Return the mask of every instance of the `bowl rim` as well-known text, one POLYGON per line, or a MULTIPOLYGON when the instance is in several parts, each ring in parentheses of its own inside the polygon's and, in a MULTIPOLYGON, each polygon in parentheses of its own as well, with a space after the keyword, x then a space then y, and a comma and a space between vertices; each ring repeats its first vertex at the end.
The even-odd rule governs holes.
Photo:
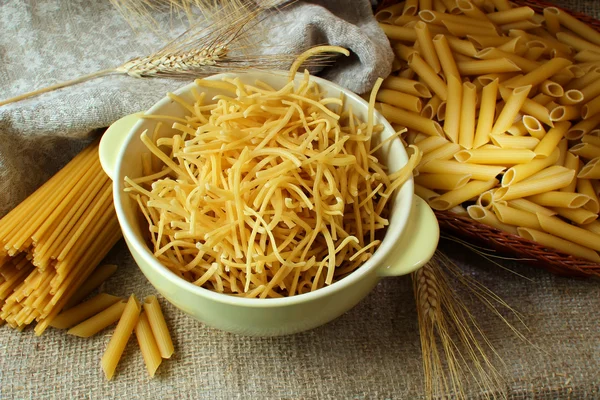
MULTIPOLYGON (((406 230, 413 203, 414 184, 412 174, 399 190, 403 190, 405 198, 400 207, 399 214, 396 218, 401 218, 398 228, 392 232, 393 240, 383 241, 374 253, 372 257, 354 271, 345 277, 328 285, 311 292, 278 298, 245 298, 217 292, 196 285, 178 276, 155 258, 145 242, 138 239, 132 227, 127 214, 122 206, 123 186, 121 171, 125 162, 130 157, 125 157, 126 151, 145 121, 142 117, 131 129, 127 134, 118 152, 113 179, 113 200, 116 212, 123 235, 131 252, 135 250, 149 268, 178 288, 209 299, 216 302, 244 307, 261 308, 268 308, 286 306, 307 302, 329 296, 356 283, 377 270, 392 251, 395 244, 399 242, 406 230), (405 185, 409 186, 409 190, 404 189, 405 185)), ((350 98, 363 107, 368 108, 368 102, 353 92, 332 82, 316 76, 310 75, 310 80, 324 86, 329 86, 342 92, 346 98, 350 98)), ((209 80, 220 80, 225 77, 236 77, 242 74, 249 75, 257 75, 252 79, 259 79, 265 75, 276 75, 287 77, 289 73, 285 71, 251 71, 238 73, 224 73, 213 75, 203 78, 209 80)), ((143 114, 154 114, 173 100, 166 95, 143 114)), ((384 131, 396 132, 391 125, 378 111, 374 110, 374 122, 384 125, 384 131)), ((192 82, 172 92, 178 96, 200 86, 192 82)), ((408 157, 405 147, 400 146, 402 156, 407 163, 408 157)), ((295 81, 303 79, 302 74, 296 74, 295 81)), ((142 266, 134 260, 143 273, 146 267, 142 266)), ((386 235, 390 232, 388 228, 386 235)))

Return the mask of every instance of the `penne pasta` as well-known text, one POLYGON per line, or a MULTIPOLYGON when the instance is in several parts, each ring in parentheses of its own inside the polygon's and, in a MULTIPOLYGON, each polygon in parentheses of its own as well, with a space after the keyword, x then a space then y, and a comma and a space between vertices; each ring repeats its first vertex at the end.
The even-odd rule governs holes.
POLYGON ((475 54, 475 57, 479 59, 488 60, 507 59, 514 63, 518 67, 520 71, 529 72, 539 67, 539 64, 536 62, 520 56, 516 54, 503 51, 497 48, 485 48, 475 54))
POLYGON ((571 209, 583 207, 590 199, 588 196, 572 192, 552 191, 542 193, 528 197, 526 199, 542 206, 551 207, 569 208, 571 209))
POLYGON ((566 138, 570 140, 576 140, 582 138, 586 134, 590 132, 600 124, 600 114, 597 114, 588 119, 583 120, 574 125, 569 129, 565 135, 566 138))
POLYGON ((502 134, 496 135, 491 135, 492 143, 502 148, 511 149, 527 149, 532 150, 536 147, 539 142, 539 140, 533 137, 527 136, 514 136, 502 134))
POLYGON ((535 86, 546 80, 551 78, 555 74, 572 64, 572 61, 562 58, 554 58, 542 64, 537 68, 533 70, 511 83, 508 87, 512 88, 529 85, 535 86))
POLYGON ((428 88, 423 84, 419 82, 414 80, 401 78, 393 76, 390 76, 382 81, 381 89, 388 89, 404 93, 422 98, 431 98, 432 95, 428 88))
POLYGON ((537 139, 541 140, 546 133, 545 129, 539 121, 535 117, 528 115, 524 115, 522 121, 524 126, 528 133, 533 137, 537 139))
POLYGON ((556 207, 552 208, 557 212, 557 214, 577 224, 584 225, 588 224, 594 221, 598 218, 598 214, 582 208, 562 208, 556 207))
POLYGON ((471 149, 473 145, 475 130, 476 104, 476 98, 477 94, 475 85, 469 82, 464 82, 462 88, 462 95, 460 115, 458 143, 464 148, 471 149))
POLYGON ((600 256, 594 251, 588 248, 553 235, 530 228, 521 227, 517 229, 518 235, 524 238, 538 243, 544 246, 558 250, 568 254, 595 262, 600 262, 600 256))
POLYGON ((505 173, 502 179, 502 186, 508 186, 526 179, 526 178, 530 177, 548 167, 552 165, 558 160, 560 152, 558 149, 554 149, 550 156, 545 158, 535 159, 530 162, 516 165, 508 169, 505 173))
POLYGON ((420 141, 413 141, 416 145, 422 152, 424 154, 428 153, 439 148, 449 142, 444 138, 439 136, 429 136, 424 139, 420 141))
POLYGON ((556 212, 552 210, 522 198, 516 199, 508 201, 507 204, 509 206, 520 210, 529 212, 535 214, 539 213, 543 215, 551 216, 556 215, 556 212))
POLYGON ((460 80, 460 75, 446 36, 439 34, 441 35, 436 35, 433 39, 434 48, 435 48, 437 56, 440 61, 442 69, 448 83, 449 76, 453 76, 460 80))
POLYGON ((498 203, 493 203, 493 210, 499 221, 505 224, 515 227, 524 227, 539 230, 541 229, 537 216, 531 212, 522 210, 498 203))
POLYGON ((457 62, 458 71, 462 77, 462 75, 481 75, 493 73, 497 73, 516 72, 521 70, 514 62, 506 58, 501 58, 499 59, 478 60, 470 61, 461 61, 457 62))
POLYGON ((441 126, 435 121, 422 117, 418 114, 388 105, 384 103, 379 103, 380 109, 383 116, 390 121, 394 122, 431 136, 441 136, 443 133, 441 126))
POLYGON ((535 153, 530 150, 522 149, 481 149, 463 150, 455 154, 454 158, 461 163, 476 163, 496 165, 509 165, 527 163, 534 159, 535 153))
POLYGON ((563 221, 556 217, 537 214, 539 222, 544 231, 564 239, 592 249, 596 251, 600 251, 600 235, 591 232, 563 221))
POLYGON ((415 183, 423 187, 434 190, 453 190, 458 189, 466 185, 470 179, 471 175, 440 174, 430 174, 426 173, 424 174, 420 174, 414 178, 415 183))
POLYGON ((452 158, 460 149, 459 145, 455 143, 446 143, 438 148, 422 156, 420 165, 425 165, 433 160, 448 160, 452 158))
POLYGON ((483 207, 475 205, 470 205, 467 209, 468 214, 472 219, 476 221, 500 230, 513 234, 517 234, 516 227, 501 222, 496 216, 493 212, 483 207))
POLYGON ((547 132, 542 139, 538 145, 534 150, 537 158, 548 157, 558 145, 561 140, 564 136, 572 124, 566 120, 561 122, 557 122, 554 127, 547 132))
POLYGON ((590 180, 586 179, 577 179, 576 186, 577 193, 588 196, 589 200, 584 206, 584 208, 597 214, 600 212, 600 202, 597 193, 592 184, 590 180))
MULTIPOLYGON (((566 152, 564 161, 563 166, 567 168, 575 171, 576 176, 580 169, 580 162, 579 157, 570 152, 566 152)), ((568 186, 565 187, 559 190, 561 191, 566 192, 575 192, 577 180, 575 176, 568 186)))
POLYGON ((568 89, 564 94, 559 100, 559 104, 564 105, 575 105, 581 103, 584 99, 583 95, 580 90, 572 89, 568 89))
POLYGON ((432 97, 431 98, 423 108, 420 114, 423 117, 428 119, 432 119, 437 116, 437 112, 442 102, 442 101, 437 95, 432 97))
POLYGON ((489 135, 497 135, 507 131, 513 123, 525 101, 531 89, 531 86, 526 86, 513 89, 497 119, 489 135))
POLYGON ((424 200, 428 202, 429 202, 433 199, 439 196, 440 194, 430 189, 424 187, 415 183, 414 188, 415 194, 424 200))
POLYGON ((595 158, 588 162, 581 170, 576 177, 583 179, 600 179, 600 158, 595 158))
POLYGON ((435 73, 439 73, 441 70, 440 62, 438 59, 433 43, 431 34, 426 23, 422 21, 416 22, 415 28, 417 42, 420 48, 420 52, 427 63, 435 73))
POLYGON ((583 159, 588 160, 600 157, 600 147, 590 143, 582 143, 572 146, 568 151, 578 156, 583 159))
POLYGON ((445 19, 442 22, 443 26, 453 35, 459 37, 465 37, 470 34, 475 35, 496 35, 498 34, 493 26, 494 25, 472 25, 445 19))
POLYGON ((426 173, 437 173, 441 174, 443 173, 463 175, 471 175, 472 179, 476 180, 487 181, 492 180, 502 173, 505 168, 501 166, 497 166, 476 164, 460 163, 456 161, 448 160, 434 159, 420 166, 418 171, 426 173))
POLYGON ((488 181, 483 181, 473 180, 461 188, 459 189, 447 192, 436 198, 430 202, 430 206, 434 209, 439 210, 447 210, 461 204, 466 201, 476 197, 482 193, 495 187, 498 182, 495 178, 488 181))
POLYGON ((507 201, 510 200, 527 197, 546 192, 560 189, 568 184, 574 175, 574 171, 570 170, 566 170, 557 174, 545 177, 534 179, 530 179, 499 188, 494 194, 494 201, 503 200, 507 201))
POLYGON ((147 314, 144 310, 141 314, 135 327, 136 336, 148 373, 152 378, 155 374, 162 361, 162 358, 160 353, 147 316, 147 314))
POLYGON ((473 148, 479 148, 490 141, 489 133, 492 129, 495 115, 495 108, 498 89, 498 80, 496 79, 483 88, 481 105, 479 111, 479 115, 473 144, 473 148))
POLYGON ((510 23, 517 22, 530 19, 535 13, 534 10, 529 7, 518 7, 486 14, 486 16, 489 20, 498 25, 502 25, 510 23))
POLYGON ((60 329, 68 329, 93 316, 106 309, 121 300, 122 298, 105 293, 101 293, 87 301, 62 312, 55 317, 50 324, 50 326, 60 329))
POLYGON ((64 308, 65 309, 71 308, 77 304, 116 272, 117 266, 113 264, 105 264, 97 267, 94 271, 88 278, 71 297, 67 302, 64 308))
POLYGON ((460 120, 462 107, 462 85, 460 81, 457 77, 450 75, 448 78, 448 101, 446 104, 446 116, 443 128, 446 135, 453 143, 457 143, 459 139, 460 120))
POLYGON ((126 307, 126 300, 120 300, 109 307, 87 319, 71 328, 67 332, 68 334, 80 337, 89 337, 94 335, 102 330, 118 321, 121 317, 126 307))
POLYGON ((434 92, 443 100, 447 100, 447 88, 445 83, 441 79, 418 54, 414 53, 408 56, 408 63, 409 67, 413 69, 416 73, 416 74, 420 76, 430 89, 434 92))
POLYGON ((586 40, 581 37, 565 32, 558 32, 556 35, 556 39, 565 44, 573 48, 578 51, 588 50, 595 52, 600 53, 600 46, 597 45, 586 40))
POLYGON ((394 40, 402 41, 415 42, 416 40, 416 33, 413 29, 389 24, 379 23, 380 27, 388 38, 394 40))
POLYGON ((581 112, 581 116, 585 119, 591 118, 591 117, 600 113, 600 96, 597 96, 582 107, 581 112))
POLYGON ((600 235, 600 222, 596 221, 595 221, 580 227, 584 229, 600 235))
POLYGON ((556 7, 545 7, 543 11, 543 15, 545 19, 546 28, 551 34, 556 35, 560 30, 560 22, 558 17, 559 11, 556 7))
POLYGON ((161 309, 156 296, 149 296, 145 298, 143 305, 146 314, 162 358, 170 358, 174 352, 174 349, 171 337, 168 329, 161 309))
POLYGON ((420 98, 415 96, 399 92, 389 89, 380 89, 376 96, 376 100, 382 102, 401 108, 417 113, 421 112, 422 108, 422 103, 420 98))
POLYGON ((138 321, 140 312, 140 306, 134 295, 131 295, 128 301, 121 317, 103 355, 101 363, 104 373, 108 380, 112 379, 118 363, 129 339, 138 321))
POLYGON ((540 91, 544 94, 555 98, 559 98, 563 96, 565 92, 562 86, 559 84, 553 81, 549 80, 544 80, 540 85, 540 91))

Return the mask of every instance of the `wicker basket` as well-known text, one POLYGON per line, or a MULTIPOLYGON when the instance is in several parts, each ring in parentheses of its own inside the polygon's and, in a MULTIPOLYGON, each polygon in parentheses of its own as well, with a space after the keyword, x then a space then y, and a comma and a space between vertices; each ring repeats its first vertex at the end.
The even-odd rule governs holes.
MULTIPOLYGON (((573 277, 579 277, 600 276, 600 264, 581 259, 555 250, 517 236, 477 222, 468 217, 459 216, 448 211, 435 211, 442 231, 470 242, 495 251, 500 254, 517 258, 524 263, 545 269, 557 275, 573 277)), ((525 0, 512 0, 518 5, 531 7, 538 13, 542 13, 544 7, 556 7, 556 5, 548 2, 525 0)), ((582 13, 565 10, 575 17, 600 31, 600 21, 582 13)), ((382 9, 398 2, 397 0, 388 0, 380 3, 378 8, 382 9)))

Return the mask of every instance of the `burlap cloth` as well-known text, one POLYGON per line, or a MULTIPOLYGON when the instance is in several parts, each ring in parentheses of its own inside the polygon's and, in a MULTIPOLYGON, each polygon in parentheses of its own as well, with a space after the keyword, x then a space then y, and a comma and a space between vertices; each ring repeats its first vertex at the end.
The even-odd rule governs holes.
MULTIPOLYGON (((188 398, 226 399, 241 398, 285 399, 335 398, 376 399, 416 399, 424 397, 419 338, 410 278, 386 278, 362 303, 336 321, 309 332, 278 338, 256 338, 242 337, 210 329, 161 300, 176 345, 176 356, 164 362, 154 380, 148 378, 135 339, 129 343, 114 380, 107 383, 98 364, 111 332, 84 339, 68 336, 63 332, 50 329, 41 338, 28 331, 19 333, 6 327, 0 327, 0 399, 84 398, 155 399, 188 398)), ((506 380, 506 390, 511 399, 600 399, 600 292, 598 281, 567 279, 518 264, 509 265, 524 278, 502 270, 456 246, 441 246, 466 271, 522 312, 529 329, 523 331, 535 346, 517 340, 505 325, 476 302, 465 299, 506 365, 498 364, 506 380)), ((27 1, 0 1, 0 97, 4 98, 116 64, 155 48, 157 37, 143 32, 135 36, 106 0, 96 2, 83 0, 27 1)), ((93 135, 90 130, 106 126, 121 115, 145 108, 182 83, 170 81, 143 81, 125 77, 110 77, 0 109, 0 216, 7 211, 67 161, 93 135)), ((316 42, 326 41, 351 47, 361 57, 343 70, 328 70, 328 76, 358 90, 389 65, 389 56, 371 19, 362 17, 368 2, 323 2, 330 6, 336 15, 314 5, 305 5, 284 16, 292 23, 289 37, 316 42)), ((140 297, 155 293, 133 262, 123 243, 119 243, 106 259, 121 266, 103 289, 121 296, 134 292, 140 297)), ((600 17, 599 1, 557 1, 562 6, 600 17)), ((482 397, 477 387, 467 387, 470 399, 482 397)), ((168 21, 177 33, 178 21, 168 21)))

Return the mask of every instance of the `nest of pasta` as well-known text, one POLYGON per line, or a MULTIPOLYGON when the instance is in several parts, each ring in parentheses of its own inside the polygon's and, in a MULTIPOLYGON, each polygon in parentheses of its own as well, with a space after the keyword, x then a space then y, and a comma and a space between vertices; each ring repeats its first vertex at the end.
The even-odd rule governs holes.
POLYGON ((383 127, 373 124, 373 98, 368 121, 361 121, 344 105, 344 98, 326 98, 306 72, 300 83, 291 81, 282 88, 274 89, 263 83, 245 84, 238 78, 221 81, 197 80, 197 86, 217 88, 226 93, 207 100, 199 89, 192 91, 196 101, 192 104, 173 94, 168 95, 190 112, 188 116, 174 122, 164 117, 176 132, 172 137, 159 137, 160 123, 155 132, 144 132, 140 137, 150 151, 143 158, 143 176, 135 179, 126 178, 128 189, 135 198, 148 225, 149 245, 160 262, 181 277, 199 286, 225 294, 259 298, 291 296, 316 290, 349 275, 371 257, 379 245, 388 224, 388 207, 396 190, 410 177, 421 153, 413 147, 407 166, 391 174, 374 155, 381 147, 399 138, 394 134, 382 141, 378 139, 383 127))
POLYGON ((475 0, 408 0, 404 2, 384 2, 376 15, 397 57, 394 65, 395 73, 384 81, 377 106, 396 129, 409 128, 403 138, 423 151, 423 157, 416 169, 415 192, 435 208, 442 230, 563 275, 600 275, 600 224, 597 220, 600 206, 600 22, 581 14, 574 15, 539 1, 475 0))

